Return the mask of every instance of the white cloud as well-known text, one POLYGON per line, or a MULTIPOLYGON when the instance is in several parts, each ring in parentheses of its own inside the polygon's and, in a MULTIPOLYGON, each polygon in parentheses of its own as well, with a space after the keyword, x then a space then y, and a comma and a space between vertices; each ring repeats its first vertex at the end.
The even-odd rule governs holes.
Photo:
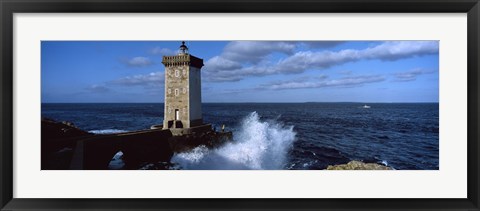
POLYGON ((405 82, 412 81, 416 80, 419 75, 426 74, 434 73, 435 71, 420 69, 422 68, 417 68, 415 69, 403 72, 398 72, 394 74, 395 80, 395 81, 400 82, 405 82))
POLYGON ((379 45, 361 50, 351 49, 347 49, 339 51, 301 51, 275 62, 269 61, 266 56, 274 52, 292 53, 295 45, 293 42, 280 42, 276 45, 272 45, 273 42, 248 42, 242 45, 243 41, 232 43, 219 57, 215 57, 207 61, 204 69, 204 73, 206 80, 219 82, 224 81, 238 81, 251 76, 261 76, 275 74, 296 74, 305 72, 306 70, 315 69, 319 70, 328 68, 337 65, 363 60, 371 60, 376 59, 384 61, 390 61, 438 53, 438 41, 402 41, 384 42, 379 45), (243 65, 242 60, 249 60, 255 62, 250 65, 243 65), (256 61, 252 58, 260 58, 262 61, 256 61))
POLYGON ((439 46, 437 41, 394 41, 392 42, 386 42, 378 46, 371 48, 365 50, 360 53, 362 58, 369 59, 392 60, 396 60, 415 56, 419 56, 438 53, 439 46))
POLYGON ((258 70, 245 68, 243 65, 248 64, 254 65, 253 68, 264 65, 267 57, 274 53, 281 53, 291 55, 294 51, 296 47, 295 42, 267 41, 234 41, 227 44, 220 55, 212 58, 205 62, 205 65, 203 73, 206 81, 239 81, 246 75, 253 74, 251 75, 260 74, 258 70))
POLYGON ((140 57, 135 57, 124 61, 125 64, 132 67, 143 67, 148 66, 153 64, 153 63, 149 58, 145 57, 144 57, 138 56, 140 57))
POLYGON ((208 68, 216 70, 222 70, 224 71, 229 70, 233 70, 237 69, 242 68, 242 67, 241 63, 226 59, 224 57, 216 56, 207 61, 204 66, 208 66, 208 68))
POLYGON ((326 76, 322 76, 313 78, 317 80, 311 80, 306 77, 300 78, 284 81, 279 81, 260 85, 257 89, 281 90, 286 89, 297 89, 310 88, 333 87, 353 87, 360 86, 365 84, 385 81, 385 77, 380 75, 362 75, 364 76, 345 77, 337 79, 326 80, 327 78, 326 76))
POLYGON ((307 47, 311 48, 315 48, 319 49, 330 48, 335 47, 341 44, 345 43, 345 41, 305 41, 301 43, 305 44, 307 47))
POLYGON ((245 62, 256 63, 262 60, 266 56, 272 53, 277 52, 288 54, 292 54, 296 47, 295 43, 290 42, 272 41, 234 41, 227 44, 221 56, 228 60, 239 62, 245 62))
POLYGON ((360 60, 368 60, 377 59, 385 61, 392 61, 400 59, 437 53, 438 51, 438 42, 418 41, 398 41, 396 42, 385 42, 377 46, 361 50, 347 49, 339 51, 329 51, 313 52, 309 51, 299 52, 281 61, 275 66, 276 72, 302 72, 308 69, 324 69, 332 66, 360 60))
POLYGON ((122 78, 110 81, 108 84, 124 86, 137 86, 152 87, 156 87, 163 86, 164 82, 164 72, 153 72, 149 74, 148 74, 129 76, 122 78))
POLYGON ((150 50, 151 55, 152 54, 157 55, 174 55, 175 53, 175 51, 171 50, 172 49, 157 47, 155 47, 150 50))

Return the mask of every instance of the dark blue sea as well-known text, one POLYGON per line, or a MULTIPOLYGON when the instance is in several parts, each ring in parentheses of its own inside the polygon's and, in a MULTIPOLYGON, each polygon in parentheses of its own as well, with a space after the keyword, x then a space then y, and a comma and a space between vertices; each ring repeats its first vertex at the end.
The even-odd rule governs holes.
MULTIPOLYGON (((364 108, 362 103, 204 103, 202 107, 204 122, 211 123, 218 131, 224 123, 227 130, 233 131, 235 141, 217 149, 210 149, 199 147, 191 151, 174 155, 171 162, 180 169, 322 169, 330 165, 346 163, 352 160, 380 163, 398 170, 439 170, 439 103, 368 103, 369 108, 364 108)), ((147 129, 152 125, 163 124, 163 103, 100 103, 72 104, 42 103, 42 117, 62 121, 72 122, 81 129, 95 133, 111 133, 147 129)))

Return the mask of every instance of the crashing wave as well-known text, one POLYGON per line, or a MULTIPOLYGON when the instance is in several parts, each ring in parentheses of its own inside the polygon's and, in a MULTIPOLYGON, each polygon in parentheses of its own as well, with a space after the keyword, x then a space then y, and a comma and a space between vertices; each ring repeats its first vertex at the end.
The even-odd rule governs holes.
POLYGON ((191 151, 174 155, 171 162, 179 164, 184 169, 281 169, 285 168, 287 160, 288 151, 292 148, 296 134, 293 130, 293 126, 285 126, 276 120, 261 121, 259 115, 255 112, 253 112, 241 121, 240 127, 235 134, 234 141, 216 149, 209 149, 204 146, 200 146, 191 151))

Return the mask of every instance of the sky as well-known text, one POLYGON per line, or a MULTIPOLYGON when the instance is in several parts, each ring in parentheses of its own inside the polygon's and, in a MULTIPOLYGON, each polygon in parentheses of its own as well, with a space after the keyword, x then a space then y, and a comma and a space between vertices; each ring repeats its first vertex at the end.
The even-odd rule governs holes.
MULTIPOLYGON (((186 41, 190 54, 203 59, 205 66, 201 69, 203 102, 371 102, 439 102, 439 41, 186 41)), ((177 55, 181 41, 41 41, 41 97, 43 103, 74 103, 107 102, 111 103, 164 102, 164 67, 161 62, 164 55, 177 55)))

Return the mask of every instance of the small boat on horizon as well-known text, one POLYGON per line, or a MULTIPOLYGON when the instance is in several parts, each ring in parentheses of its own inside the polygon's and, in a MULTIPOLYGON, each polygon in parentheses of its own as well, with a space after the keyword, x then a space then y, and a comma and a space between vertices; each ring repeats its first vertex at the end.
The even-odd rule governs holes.
POLYGON ((370 108, 371 108, 371 107, 367 105, 365 105, 363 106, 361 107, 367 109, 370 108))

